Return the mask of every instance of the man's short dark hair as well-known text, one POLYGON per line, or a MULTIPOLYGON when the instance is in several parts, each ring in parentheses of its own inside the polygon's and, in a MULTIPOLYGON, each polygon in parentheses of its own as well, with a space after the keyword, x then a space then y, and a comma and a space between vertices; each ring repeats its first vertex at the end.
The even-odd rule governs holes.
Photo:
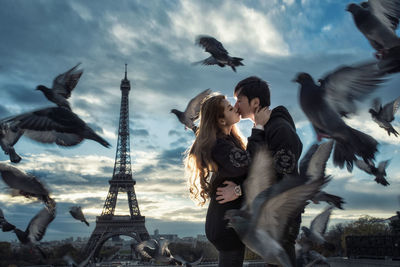
POLYGON ((243 95, 247 97, 249 101, 249 102, 253 99, 257 97, 259 98, 261 107, 270 106, 270 92, 269 87, 267 82, 255 76, 251 76, 239 82, 236 86, 234 90, 234 96, 237 97, 241 95, 243 95))

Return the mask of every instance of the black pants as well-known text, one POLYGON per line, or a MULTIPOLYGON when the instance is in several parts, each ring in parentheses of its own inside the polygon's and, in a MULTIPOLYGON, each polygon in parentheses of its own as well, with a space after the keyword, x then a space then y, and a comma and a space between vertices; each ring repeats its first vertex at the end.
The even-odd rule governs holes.
POLYGON ((226 251, 219 251, 218 267, 242 267, 244 259, 245 248, 243 245, 243 247, 236 250, 226 251))

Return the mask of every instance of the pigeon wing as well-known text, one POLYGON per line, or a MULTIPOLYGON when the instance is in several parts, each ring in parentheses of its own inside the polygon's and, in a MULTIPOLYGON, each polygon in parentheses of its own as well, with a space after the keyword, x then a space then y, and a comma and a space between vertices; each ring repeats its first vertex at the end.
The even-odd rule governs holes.
POLYGON ((156 240, 151 239, 150 240, 146 240, 140 243, 136 246, 136 250, 143 256, 150 259, 154 257, 157 251, 158 247, 158 243, 154 242, 156 240))
POLYGON ((37 195, 48 195, 49 193, 48 191, 40 180, 34 176, 26 173, 10 165, 5 164, 0 162, 0 172, 4 182, 11 188, 23 191, 27 193, 31 193, 37 195))
POLYGON ((26 113, 18 116, 12 119, 14 126, 24 130, 24 135, 36 141, 43 143, 55 143, 61 146, 73 146, 83 141, 83 137, 76 133, 78 129, 82 129, 85 127, 85 123, 75 114, 64 108, 46 108, 39 110, 26 113))
POLYGON ((166 256, 171 256, 171 253, 168 247, 169 245, 169 241, 165 239, 161 239, 159 242, 159 244, 161 251, 160 250, 161 255, 166 256))
POLYGON ((325 184, 326 180, 322 179, 318 179, 309 183, 300 185, 286 191, 266 201, 263 208, 260 210, 259 214, 255 214, 255 218, 257 226, 268 231, 275 240, 282 240, 285 233, 285 229, 289 219, 297 215, 305 207, 307 203, 306 201, 312 198, 319 190, 325 184), (261 216, 264 214, 268 216, 261 216))
POLYGON ((362 160, 361 160, 358 159, 354 162, 357 167, 362 170, 366 172, 367 173, 371 174, 372 171, 370 166, 362 160))
POLYGON ((379 84, 383 82, 384 72, 378 70, 375 61, 363 63, 355 66, 343 66, 328 74, 323 78, 324 82, 322 88, 324 92, 324 97, 328 104, 339 114, 356 114, 357 108, 354 101, 362 101, 377 88, 379 84))
POLYGON ((379 113, 382 107, 381 104, 380 98, 374 98, 372 102, 372 108, 378 113, 379 113))
POLYGON ((368 1, 369 5, 369 9, 374 16, 380 21, 388 28, 394 30, 392 31, 396 31, 397 28, 399 23, 400 13, 400 0, 370 0, 368 1))
POLYGON ((314 218, 311 223, 310 228, 311 231, 319 233, 322 237, 323 236, 326 230, 328 223, 333 207, 334 206, 328 206, 325 210, 314 218))
POLYGON ((46 208, 41 209, 30 222, 25 232, 29 233, 28 234, 28 237, 31 242, 34 243, 41 240, 45 234, 47 228, 50 223, 54 220, 55 216, 55 209, 51 210, 49 210, 46 208))
POLYGON ((70 97, 72 91, 76 86, 83 72, 82 68, 81 70, 76 68, 82 63, 78 63, 78 64, 66 72, 57 76, 53 81, 53 85, 52 88, 53 92, 57 94, 62 96, 67 99, 70 97))
POLYGON ((398 109, 400 104, 400 96, 393 101, 388 103, 383 107, 382 112, 382 117, 385 121, 390 122, 394 120, 394 116, 398 109))
POLYGON ((305 155, 304 155, 300 161, 299 165, 299 169, 300 175, 305 175, 310 162, 311 158, 317 149, 318 149, 319 145, 317 144, 313 144, 307 151, 305 155))
POLYGON ((312 155, 308 165, 306 173, 307 177, 311 179, 312 180, 318 179, 324 176, 325 176, 325 174, 326 164, 330 156, 333 146, 333 140, 331 140, 331 141, 323 143, 319 146, 313 155, 312 155))
POLYGON ((380 173, 384 173, 387 167, 390 162, 390 160, 386 160, 381 162, 380 162, 378 166, 378 172, 380 173))
POLYGON ((215 57, 222 56, 220 55, 224 56, 228 55, 228 54, 227 50, 223 47, 222 43, 210 36, 199 36, 196 42, 205 49, 205 51, 210 53, 211 54, 215 57))
POLYGON ((257 204, 253 202, 259 193, 266 190, 272 186, 276 182, 276 178, 274 170, 274 163, 273 158, 269 152, 266 147, 262 147, 255 154, 250 167, 249 173, 243 184, 244 188, 245 196, 245 204, 248 208, 252 207, 253 211, 257 204))
POLYGON ((207 58, 200 62, 204 65, 215 65, 220 63, 212 56, 211 56, 207 58))
POLYGON ((197 95, 193 98, 191 99, 186 108, 184 112, 186 116, 187 117, 191 119, 193 121, 197 119, 199 115, 200 109, 201 104, 204 98, 210 94, 211 94, 212 91, 209 89, 207 89, 197 95))

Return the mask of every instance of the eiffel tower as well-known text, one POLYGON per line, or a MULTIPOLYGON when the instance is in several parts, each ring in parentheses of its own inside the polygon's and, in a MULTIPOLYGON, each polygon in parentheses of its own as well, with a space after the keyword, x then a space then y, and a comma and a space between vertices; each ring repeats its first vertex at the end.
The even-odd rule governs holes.
POLYGON ((130 154, 129 115, 129 100, 130 82, 127 78, 127 66, 125 63, 125 76, 121 83, 120 87, 122 94, 119 125, 117 149, 112 179, 109 181, 110 187, 101 215, 96 217, 96 226, 85 247, 83 253, 86 257, 97 258, 103 244, 110 238, 116 236, 123 235, 132 237, 138 242, 149 239, 149 235, 145 225, 145 217, 141 216, 134 188, 136 182, 132 177, 130 154), (118 193, 121 192, 127 192, 130 215, 114 215, 118 193))

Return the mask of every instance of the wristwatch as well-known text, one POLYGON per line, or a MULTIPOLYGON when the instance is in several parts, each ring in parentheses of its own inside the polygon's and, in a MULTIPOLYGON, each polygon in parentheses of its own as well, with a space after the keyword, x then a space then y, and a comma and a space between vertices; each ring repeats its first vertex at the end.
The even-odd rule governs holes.
POLYGON ((264 130, 264 126, 259 124, 256 125, 256 123, 253 127, 253 128, 261 130, 264 130))
POLYGON ((238 185, 234 187, 234 192, 236 196, 241 196, 242 195, 242 191, 240 185, 238 185))

